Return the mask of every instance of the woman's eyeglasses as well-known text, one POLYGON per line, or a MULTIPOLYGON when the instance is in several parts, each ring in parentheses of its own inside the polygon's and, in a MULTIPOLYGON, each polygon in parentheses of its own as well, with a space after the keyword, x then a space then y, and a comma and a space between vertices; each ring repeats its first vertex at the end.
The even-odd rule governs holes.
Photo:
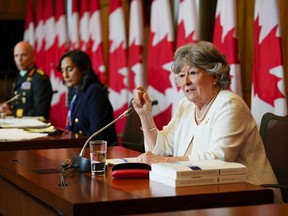
POLYGON ((183 84, 187 78, 186 77, 188 76, 190 80, 194 79, 198 76, 199 72, 191 70, 192 71, 187 71, 186 73, 182 72, 180 72, 180 73, 176 75, 176 80, 179 85, 183 84))

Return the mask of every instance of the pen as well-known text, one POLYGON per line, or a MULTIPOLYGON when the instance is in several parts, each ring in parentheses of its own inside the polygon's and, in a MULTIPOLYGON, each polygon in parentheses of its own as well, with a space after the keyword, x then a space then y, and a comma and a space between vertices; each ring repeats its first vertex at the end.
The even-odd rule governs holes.
POLYGON ((121 159, 126 163, 128 162, 128 160, 124 158, 121 159))

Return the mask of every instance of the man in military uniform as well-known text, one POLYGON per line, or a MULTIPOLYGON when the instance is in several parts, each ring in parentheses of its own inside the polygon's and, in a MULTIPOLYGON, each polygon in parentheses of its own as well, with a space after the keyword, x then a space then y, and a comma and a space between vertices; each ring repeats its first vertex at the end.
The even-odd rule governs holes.
POLYGON ((14 96, 19 95, 17 99, 10 103, 10 106, 6 106, 6 114, 15 116, 19 117, 26 116, 43 116, 47 121, 49 118, 50 106, 52 98, 53 93, 51 84, 48 76, 34 64, 34 60, 35 56, 34 51, 32 47, 29 43, 25 41, 21 41, 15 45, 14 50, 14 60, 16 65, 19 70, 19 74, 17 76, 13 85, 14 92, 14 96))

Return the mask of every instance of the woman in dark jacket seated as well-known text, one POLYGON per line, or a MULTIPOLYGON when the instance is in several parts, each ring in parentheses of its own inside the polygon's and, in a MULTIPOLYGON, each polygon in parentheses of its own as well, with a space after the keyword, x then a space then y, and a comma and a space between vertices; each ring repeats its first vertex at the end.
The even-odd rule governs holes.
MULTIPOLYGON (((71 131, 89 136, 109 123, 114 120, 113 109, 108 97, 108 93, 106 88, 100 81, 98 77, 93 70, 90 57, 84 52, 80 50, 73 50, 64 54, 60 59, 56 68, 63 74, 63 82, 68 88, 68 95, 69 109, 67 119, 67 129, 71 131)), ((102 139, 107 141, 108 145, 114 142, 117 142, 117 138, 116 134, 115 125, 113 124, 98 135, 93 139, 102 139)))

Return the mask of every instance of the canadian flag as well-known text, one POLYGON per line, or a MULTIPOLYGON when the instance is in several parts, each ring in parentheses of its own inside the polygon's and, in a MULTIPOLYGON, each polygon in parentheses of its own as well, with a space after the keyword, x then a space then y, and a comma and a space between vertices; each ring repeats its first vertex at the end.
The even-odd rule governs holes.
POLYGON ((34 22, 34 16, 33 9, 32 5, 31 0, 27 0, 26 5, 26 14, 24 35, 23 39, 24 41, 28 41, 31 46, 34 47, 35 38, 34 33, 35 29, 34 22))
POLYGON ((103 53, 103 41, 102 34, 101 17, 99 5, 99 1, 97 0, 90 0, 90 9, 89 30, 90 41, 91 45, 90 48, 91 49, 90 53, 92 64, 94 71, 98 74, 100 79, 102 83, 106 83, 105 70, 104 60, 103 53))
MULTIPOLYGON (((54 69, 55 70, 51 70, 50 77, 52 87, 55 92, 52 98, 50 114, 50 120, 55 127, 61 128, 65 128, 66 124, 66 120, 68 109, 66 105, 66 97, 67 87, 63 84, 62 80, 63 80, 62 74, 54 69)), ((54 49, 54 65, 56 66, 60 58, 68 49, 67 37, 66 14, 65 16, 64 0, 57 0, 56 8, 55 13, 55 30, 56 36, 55 34, 54 49)))
POLYGON ((55 19, 53 7, 53 0, 45 0, 45 7, 43 20, 44 22, 43 28, 44 38, 43 43, 44 41, 44 47, 45 59, 43 55, 42 57, 44 60, 44 70, 47 74, 49 77, 51 73, 54 73, 55 67, 55 61, 54 63, 55 57, 55 51, 54 46, 56 34, 55 33, 55 19))
MULTIPOLYGON (((44 47, 45 59, 43 55, 42 57, 44 60, 44 64, 43 68, 46 73, 49 77, 51 81, 52 88, 54 91, 58 91, 57 88, 58 88, 57 83, 54 78, 55 78, 55 69, 56 65, 55 58, 56 35, 55 18, 54 11, 53 0, 45 0, 44 8, 45 8, 43 16, 43 28, 44 38, 43 43, 44 41, 44 47)), ((59 118, 57 111, 54 106, 55 100, 55 98, 53 94, 51 105, 50 114, 50 120, 52 124, 58 127, 59 126, 57 123, 57 118, 59 118)))
POLYGON ((199 39, 199 28, 198 13, 195 0, 180 0, 179 8, 178 9, 177 30, 177 35, 176 46, 177 48, 185 44, 190 43, 194 43, 198 41, 199 39))
MULTIPOLYGON (((125 29, 124 14, 122 6, 120 0, 114 0, 110 1, 109 24, 109 97, 111 102, 114 109, 114 114, 116 117, 123 113, 128 107, 128 95, 129 91, 128 86, 128 75, 127 58, 126 54, 127 50, 127 45, 125 29)), ((123 129, 124 129, 125 121, 121 120, 116 123, 116 129, 117 133, 122 133, 123 129)))
POLYGON ((151 16, 150 21, 151 25, 150 29, 148 49, 147 70, 147 82, 148 86, 147 89, 150 96, 152 100, 158 100, 158 104, 153 110, 153 114, 156 125, 160 129, 169 122, 171 118, 172 110, 172 105, 174 98, 175 92, 175 80, 174 76, 171 71, 171 67, 173 59, 174 47, 174 33, 170 1, 166 0, 153 0, 151 8, 151 16))
MULTIPOLYGON (((194 43, 198 41, 199 39, 199 24, 198 13, 195 0, 181 0, 178 9, 177 27, 176 48, 178 48, 183 45, 189 43, 194 43)), ((173 114, 176 110, 178 103, 184 96, 182 91, 179 86, 178 88, 177 86, 173 88, 175 91, 175 96, 173 102, 173 107, 172 112, 173 114)))
MULTIPOLYGON (((144 27, 143 6, 143 0, 132 0, 130 5, 129 38, 129 52, 128 50, 129 56, 128 62, 129 68, 129 88, 131 94, 139 86, 144 86, 144 74, 143 57, 144 35, 143 31, 144 27)), ((133 97, 131 95, 129 98, 133 97)))
POLYGON ((285 87, 281 46, 281 36, 279 24, 279 18, 277 0, 255 0, 254 27, 254 56, 253 79, 252 84, 251 107, 252 113, 259 127, 260 125, 262 116, 267 112, 271 112, 281 116, 287 115, 287 106, 285 92, 285 87))
POLYGON ((89 55, 90 54, 89 37, 89 25, 90 13, 89 4, 89 0, 81 0, 80 11, 79 29, 80 43, 80 49, 85 52, 89 55))
POLYGON ((228 1, 224 0, 217 0, 216 16, 214 26, 214 31, 213 42, 219 50, 221 52, 226 56, 226 58, 230 65, 231 69, 230 71, 231 85, 230 87, 232 91, 242 97, 241 73, 240 68, 240 63, 238 57, 237 58, 238 52, 238 40, 236 36, 236 0, 230 0, 228 1))
POLYGON ((79 46, 80 41, 79 24, 79 1, 77 0, 72 0, 72 14, 71 27, 69 32, 70 44, 70 49, 79 49, 80 45, 79 46))
MULTIPOLYGON (((55 50, 55 60, 56 64, 57 64, 60 58, 64 53, 68 51, 67 26, 65 8, 65 0, 57 0, 57 2, 55 10, 55 27, 56 32, 55 45, 56 43, 55 50)), ((61 78, 62 80, 62 74, 60 73, 58 73, 61 78)))
POLYGON ((39 0, 37 6, 36 16, 35 35, 35 61, 37 65, 39 68, 43 68, 45 63, 44 64, 44 59, 46 58, 43 58, 44 54, 44 29, 43 31, 44 22, 43 18, 44 14, 44 0, 39 0))

